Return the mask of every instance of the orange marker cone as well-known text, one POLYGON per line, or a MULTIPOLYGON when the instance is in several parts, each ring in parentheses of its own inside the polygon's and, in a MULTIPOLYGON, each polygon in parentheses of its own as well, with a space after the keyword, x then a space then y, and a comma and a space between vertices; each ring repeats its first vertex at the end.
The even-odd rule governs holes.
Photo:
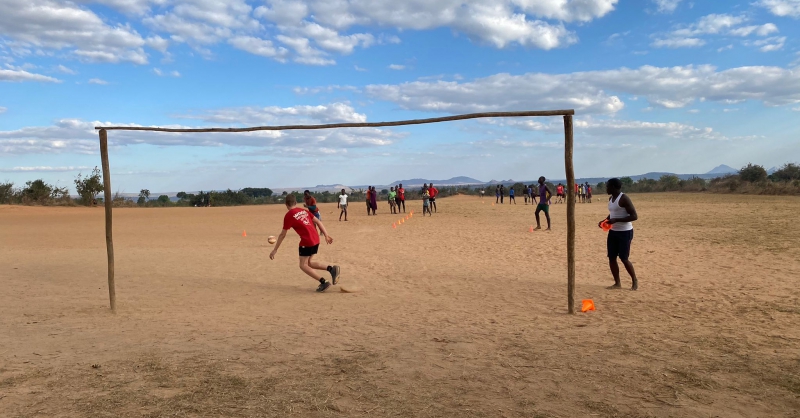
POLYGON ((392 226, 393 228, 394 229, 398 228, 397 227, 395 223, 394 222, 392 226))
POLYGON ((247 235, 245 230, 243 230, 242 237, 246 237, 247 235))
POLYGON ((534 232, 534 229, 532 225, 531 225, 529 229, 529 232, 532 233, 534 232))
POLYGON ((582 305, 581 312, 594 311, 596 310, 592 299, 584 299, 586 300, 582 300, 582 305))

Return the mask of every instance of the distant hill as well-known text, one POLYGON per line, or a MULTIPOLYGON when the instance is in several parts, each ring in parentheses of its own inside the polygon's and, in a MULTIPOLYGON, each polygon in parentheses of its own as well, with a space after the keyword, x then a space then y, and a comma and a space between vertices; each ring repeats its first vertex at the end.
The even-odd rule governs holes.
POLYGON ((395 186, 402 183, 405 186, 419 186, 433 182, 436 185, 448 186, 453 185, 471 185, 484 184, 484 182, 476 179, 464 176, 458 176, 460 177, 455 177, 445 180, 433 180, 420 178, 395 181, 386 186, 395 186))
POLYGON ((716 167, 710 171, 705 174, 733 174, 738 173, 739 170, 733 168, 729 166, 723 164, 716 167))

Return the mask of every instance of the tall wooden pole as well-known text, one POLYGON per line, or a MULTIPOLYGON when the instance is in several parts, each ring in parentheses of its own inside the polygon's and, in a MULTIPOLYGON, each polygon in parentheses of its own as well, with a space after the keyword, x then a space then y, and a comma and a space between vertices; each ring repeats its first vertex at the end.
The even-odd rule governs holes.
POLYGON ((576 198, 574 189, 575 179, 573 160, 573 120, 572 116, 564 116, 565 140, 565 164, 567 183, 567 241, 568 275, 568 311, 570 315, 575 313, 574 305, 575 279, 575 203, 576 198))
POLYGON ((104 189, 105 223, 108 265, 108 286, 111 310, 116 314, 116 300, 115 289, 114 266, 114 253, 112 233, 112 207, 113 203, 112 198, 108 150, 107 132, 104 128, 99 131, 100 147, 102 165, 104 189))

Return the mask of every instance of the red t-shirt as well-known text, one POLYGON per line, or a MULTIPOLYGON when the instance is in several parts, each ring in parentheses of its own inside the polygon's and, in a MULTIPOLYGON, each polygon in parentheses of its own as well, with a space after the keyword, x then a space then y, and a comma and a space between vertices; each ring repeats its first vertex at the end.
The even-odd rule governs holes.
POLYGON ((313 222, 313 216, 308 210, 301 208, 293 208, 287 212, 284 218, 283 230, 294 229, 301 238, 299 245, 303 247, 312 247, 318 245, 320 242, 319 236, 313 222))
POLYGON ((564 194, 564 190, 563 186, 558 186, 557 189, 557 194, 564 194))
POLYGON ((400 188, 399 190, 398 188, 398 195, 400 199, 401 200, 405 200, 405 190, 404 188, 400 188))
POLYGON ((575 184, 575 192, 578 193, 579 193, 579 185, 577 184, 575 184))
POLYGON ((429 190, 429 194, 431 198, 435 198, 438 194, 438 189, 437 189, 434 187, 430 187, 429 190))

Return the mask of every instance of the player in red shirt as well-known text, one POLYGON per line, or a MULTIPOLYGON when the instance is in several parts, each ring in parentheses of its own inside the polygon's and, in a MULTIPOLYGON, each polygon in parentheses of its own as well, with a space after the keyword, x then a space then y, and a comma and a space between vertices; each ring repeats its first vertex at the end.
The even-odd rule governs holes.
POLYGON ((317 219, 321 220, 320 212, 319 212, 316 199, 312 196, 309 190, 304 190, 304 207, 308 209, 317 219))
POLYGON ((558 198, 557 203, 562 203, 563 205, 563 200, 565 196, 565 189, 564 187, 560 182, 557 187, 557 196, 558 198))
POLYGON ((428 191, 430 196, 429 197, 429 201, 430 205, 429 210, 429 212, 432 208, 434 212, 438 212, 436 204, 435 199, 438 195, 439 191, 434 187, 432 183, 429 186, 428 191))
POLYGON ((398 209, 399 211, 401 204, 402 206, 403 213, 405 213, 405 190, 402 186, 402 184, 398 184, 399 188, 397 190, 398 205, 398 209))
POLYGON ((288 211, 284 218, 283 230, 279 236, 274 249, 270 254, 270 259, 274 260, 276 254, 286 236, 289 229, 294 229, 301 238, 299 245, 299 265, 301 270, 320 284, 316 292, 324 292, 331 284, 336 285, 340 272, 340 267, 335 265, 325 265, 313 261, 313 257, 318 253, 320 238, 316 228, 318 227, 328 244, 333 244, 333 239, 327 232, 322 222, 311 214, 308 210, 296 207, 296 197, 292 194, 287 194, 285 202, 288 211), (331 275, 331 283, 320 277, 315 270, 328 271, 331 275))

